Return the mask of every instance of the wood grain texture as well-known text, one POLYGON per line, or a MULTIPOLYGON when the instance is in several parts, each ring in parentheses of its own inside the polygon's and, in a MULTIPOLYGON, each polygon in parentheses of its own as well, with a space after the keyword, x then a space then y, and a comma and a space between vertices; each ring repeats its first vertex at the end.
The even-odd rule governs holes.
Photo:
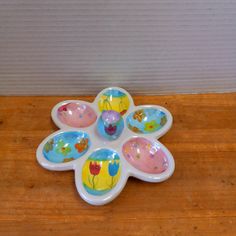
MULTIPOLYGON (((128 181, 122 193, 110 204, 98 207, 89 205, 80 198, 75 188, 73 172, 51 172, 40 167, 36 161, 35 152, 38 145, 45 137, 57 129, 50 119, 50 111, 54 104, 69 97, 0 97, 0 138, 1 142, 0 155, 0 235, 127 235, 213 235, 236 236, 236 94, 185 95, 167 96, 138 96, 134 98, 136 104, 161 104, 170 110, 174 117, 174 126, 161 140, 172 152, 176 162, 176 170, 174 174, 168 181, 158 184, 147 183, 131 178, 128 181)), ((79 97, 84 100, 92 101, 93 97, 79 97)))
POLYGON ((213 92, 236 91, 236 19, 236 1, 232 0, 136 0, 42 0, 0 0, 0 95, 16 94, 23 95, 66 95, 70 94, 81 95, 89 94, 94 95, 103 88, 111 85, 123 87, 136 94, 151 94, 213 92))

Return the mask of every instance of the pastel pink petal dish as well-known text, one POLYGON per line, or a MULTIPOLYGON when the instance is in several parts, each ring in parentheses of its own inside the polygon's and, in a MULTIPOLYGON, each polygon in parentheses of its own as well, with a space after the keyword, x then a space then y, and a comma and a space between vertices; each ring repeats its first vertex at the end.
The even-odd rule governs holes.
POLYGON ((158 139, 166 133, 171 128, 173 119, 171 113, 163 107, 155 105, 145 105, 135 106, 132 98, 126 90, 118 87, 105 88, 100 92, 92 103, 78 100, 73 100, 63 101, 55 105, 51 113, 52 119, 59 129, 44 139, 39 146, 36 154, 39 164, 43 167, 49 170, 62 171, 71 170, 75 170, 75 182, 77 190, 81 197, 87 202, 94 205, 103 205, 113 200, 121 192, 130 176, 149 182, 161 182, 167 179, 173 174, 175 166, 174 160, 172 155, 169 151, 158 139))
POLYGON ((158 174, 164 172, 168 167, 168 159, 165 153, 158 144, 157 142, 152 142, 145 138, 137 137, 139 138, 133 138, 126 142, 123 146, 122 151, 123 149, 123 154, 127 161, 133 166, 141 171, 152 174, 158 174))
POLYGON ((69 126, 79 128, 83 128, 88 127, 94 123, 96 121, 97 117, 97 116, 94 110, 89 105, 81 103, 80 103, 71 102, 67 103, 58 108, 58 119, 63 123, 69 126))

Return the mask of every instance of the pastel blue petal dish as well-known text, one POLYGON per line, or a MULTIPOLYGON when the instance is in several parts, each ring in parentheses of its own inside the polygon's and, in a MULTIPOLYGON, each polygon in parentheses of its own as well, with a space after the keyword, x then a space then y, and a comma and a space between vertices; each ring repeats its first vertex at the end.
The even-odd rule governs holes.
POLYGON ((47 142, 44 146, 43 153, 46 159, 52 162, 57 163, 67 162, 69 161, 78 159, 86 153, 90 145, 89 135, 84 132, 80 131, 72 131, 70 132, 64 132, 59 134, 55 136, 47 142), (82 150, 78 150, 79 146, 83 145, 83 144, 87 146, 82 150))
POLYGON ((158 109, 154 108, 145 108, 138 110, 128 115, 127 120, 127 124, 128 128, 137 133, 142 133, 146 134, 155 132, 155 131, 159 130, 166 124, 167 118, 166 114, 162 111, 158 109))

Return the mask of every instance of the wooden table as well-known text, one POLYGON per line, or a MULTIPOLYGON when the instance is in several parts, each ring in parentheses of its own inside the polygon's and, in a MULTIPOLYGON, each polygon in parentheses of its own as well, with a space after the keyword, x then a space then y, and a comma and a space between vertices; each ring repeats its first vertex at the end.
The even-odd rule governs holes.
MULTIPOLYGON (((174 118, 174 124, 172 128, 161 140, 173 154, 176 162, 176 169, 174 174, 168 181, 158 184, 146 183, 136 179, 130 178, 121 194, 110 204, 98 207, 89 205, 80 198, 75 188, 73 172, 51 172, 40 167, 36 161, 35 152, 38 145, 45 137, 57 129, 50 118, 51 108, 58 102, 72 97, 0 97, 0 138, 1 142, 0 155, 0 235, 7 235, 115 235, 207 235, 236 235, 236 94, 211 94, 207 95, 187 95, 134 97, 136 104, 161 104, 170 110, 174 118)), ((94 97, 78 97, 91 102, 94 97)))

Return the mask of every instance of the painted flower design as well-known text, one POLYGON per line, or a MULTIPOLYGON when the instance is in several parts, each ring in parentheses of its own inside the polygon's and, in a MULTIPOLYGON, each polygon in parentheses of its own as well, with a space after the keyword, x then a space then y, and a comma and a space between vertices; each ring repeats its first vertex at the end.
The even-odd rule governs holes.
POLYGON ((66 112, 67 110, 67 108, 68 104, 62 106, 57 110, 60 112, 66 112))
POLYGON ((145 114, 143 109, 141 110, 139 110, 134 113, 133 118, 134 119, 139 121, 140 122, 144 119, 146 115, 145 114))
POLYGON ((109 174, 111 177, 111 181, 110 188, 112 188, 114 184, 114 176, 116 176, 118 172, 119 168, 119 162, 110 163, 112 162, 110 162, 108 166, 108 170, 109 174))
POLYGON ((130 125, 129 123, 128 125, 129 129, 136 133, 141 133, 141 131, 138 127, 130 125))
POLYGON ((66 143, 65 144, 63 140, 59 140, 57 144, 56 152, 57 152, 65 156, 67 156, 71 151, 71 150, 70 146, 66 143))
POLYGON ((50 140, 45 144, 44 149, 47 153, 53 149, 54 140, 52 139, 50 140))
POLYGON ((98 175, 100 171, 101 167, 99 163, 96 162, 92 163, 94 162, 90 162, 89 169, 90 169, 90 173, 93 175, 98 175))
POLYGON ((75 160, 72 156, 71 158, 64 158, 63 162, 65 163, 68 162, 75 160))
POLYGON ((110 163, 112 162, 110 162, 108 167, 109 175, 113 177, 116 175, 119 169, 119 162, 110 163))
POLYGON ((112 135, 116 132, 117 128, 117 126, 115 125, 111 125, 111 124, 107 127, 105 127, 105 130, 107 134, 112 135))
POLYGON ((107 203, 114 199, 121 191, 126 183, 127 179, 132 176, 144 181, 153 182, 160 182, 165 180, 171 176, 174 170, 174 161, 172 156, 168 149, 156 139, 165 134, 171 126, 172 122, 172 117, 168 110, 162 107, 155 105, 146 105, 135 106, 131 97, 128 92, 121 88, 112 87, 105 89, 98 94, 93 103, 79 100, 73 100, 63 101, 54 106, 52 113, 52 118, 55 123, 60 129, 46 138, 39 146, 37 150, 37 158, 39 163, 45 168, 51 170, 75 170, 75 183, 80 196, 86 201, 91 204, 98 205, 102 205, 107 203))
POLYGON ((120 113, 122 116, 128 111, 126 109, 125 109, 121 111, 120 113))
POLYGON ((75 144, 75 147, 79 153, 81 153, 85 151, 87 148, 88 150, 88 144, 89 140, 86 138, 87 139, 83 139, 85 138, 81 139, 81 141, 75 144))
POLYGON ((167 120, 166 116, 165 115, 161 118, 160 125, 163 126, 166 124, 167 120))
POLYGON ((145 123, 145 127, 144 130, 150 132, 157 130, 160 126, 157 122, 153 120, 154 121, 152 121, 145 123))
POLYGON ((90 161, 89 167, 91 175, 93 175, 91 182, 92 188, 93 189, 95 189, 95 178, 99 173, 101 169, 101 167, 99 163, 93 162, 95 163, 91 162, 90 161))

